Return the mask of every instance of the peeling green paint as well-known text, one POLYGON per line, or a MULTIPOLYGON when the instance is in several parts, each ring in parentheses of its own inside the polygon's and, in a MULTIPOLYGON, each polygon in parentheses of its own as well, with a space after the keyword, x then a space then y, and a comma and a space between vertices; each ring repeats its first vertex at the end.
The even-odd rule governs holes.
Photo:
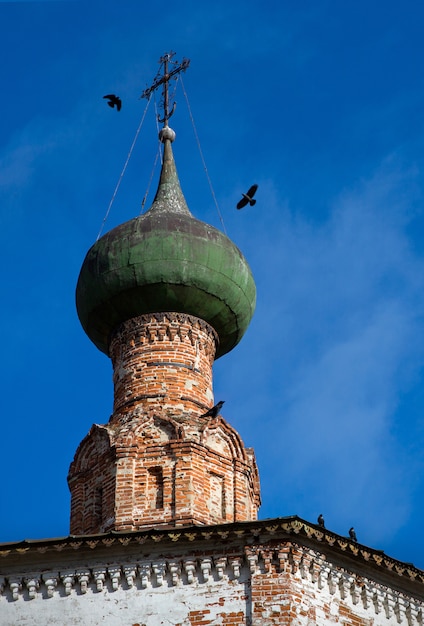
POLYGON ((253 316, 256 299, 256 289, 250 269, 240 250, 219 230, 194 218, 189 211, 180 188, 170 145, 165 145, 164 164, 157 194, 152 206, 147 213, 115 228, 94 244, 87 254, 80 273, 76 294, 78 315, 85 332, 100 350, 107 353, 111 333, 123 321, 142 314, 168 311, 191 314, 204 320, 214 327, 220 339, 217 357, 229 351, 240 341, 253 316))

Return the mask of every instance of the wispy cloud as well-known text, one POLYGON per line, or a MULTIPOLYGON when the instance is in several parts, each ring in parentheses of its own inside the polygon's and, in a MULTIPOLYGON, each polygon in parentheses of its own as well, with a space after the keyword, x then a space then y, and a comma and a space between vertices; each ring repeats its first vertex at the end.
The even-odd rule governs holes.
POLYGON ((406 521, 413 492, 413 468, 407 461, 407 452, 392 435, 397 409, 424 357, 424 345, 419 327, 424 309, 422 260, 415 256, 407 234, 407 227, 416 198, 415 171, 404 170, 396 157, 389 157, 373 177, 339 196, 329 217, 324 223, 307 221, 300 212, 295 219, 287 210, 279 228, 260 227, 255 240, 264 242, 248 251, 255 267, 255 276, 259 289, 258 311, 254 321, 255 332, 250 335, 248 350, 254 353, 254 363, 238 364, 237 381, 252 380, 246 369, 254 367, 258 402, 253 413, 247 401, 239 427, 249 443, 253 443, 266 474, 274 473, 274 480, 263 487, 269 511, 280 514, 297 513, 307 515, 323 506, 337 527, 360 516, 366 520, 368 539, 375 542, 391 536, 406 521), (298 509, 286 511, 287 502, 296 503, 298 509), (390 509, 392 522, 382 524, 390 509))

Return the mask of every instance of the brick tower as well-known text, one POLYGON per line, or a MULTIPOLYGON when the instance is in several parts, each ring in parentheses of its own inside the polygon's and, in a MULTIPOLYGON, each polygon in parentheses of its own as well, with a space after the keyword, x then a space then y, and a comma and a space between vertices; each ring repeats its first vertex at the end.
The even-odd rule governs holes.
POLYGON ((248 265, 240 251, 223 233, 192 216, 182 193, 171 148, 175 136, 166 119, 159 138, 164 145, 164 159, 156 197, 146 213, 110 231, 92 246, 83 262, 76 290, 77 311, 83 328, 95 345, 110 357, 113 365, 114 397, 113 413, 107 424, 93 426, 78 448, 69 471, 68 482, 71 493, 71 534, 77 535, 119 530, 135 530, 160 525, 173 526, 255 520, 260 502, 259 481, 253 450, 246 448, 237 432, 219 415, 204 415, 214 404, 212 369, 214 360, 228 352, 240 341, 253 315, 256 293, 254 282, 248 265))

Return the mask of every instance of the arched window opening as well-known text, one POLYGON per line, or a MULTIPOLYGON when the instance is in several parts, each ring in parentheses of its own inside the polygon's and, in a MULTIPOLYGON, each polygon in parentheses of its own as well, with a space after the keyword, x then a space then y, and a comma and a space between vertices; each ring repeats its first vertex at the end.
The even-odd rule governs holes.
POLYGON ((103 515, 103 487, 96 487, 94 494, 94 519, 96 524, 101 523, 103 515))
POLYGON ((148 499, 149 505, 151 509, 163 509, 164 503, 164 490, 163 471, 161 467, 153 467, 148 469, 148 499))

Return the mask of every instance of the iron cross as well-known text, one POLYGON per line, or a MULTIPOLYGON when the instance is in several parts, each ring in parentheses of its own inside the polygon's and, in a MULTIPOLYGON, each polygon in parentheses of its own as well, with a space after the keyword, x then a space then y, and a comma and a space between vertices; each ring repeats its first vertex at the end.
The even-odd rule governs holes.
POLYGON ((172 58, 176 55, 172 51, 166 54, 159 59, 160 67, 152 85, 144 90, 140 98, 149 98, 152 92, 157 89, 161 85, 163 85, 162 96, 162 103, 164 111, 164 115, 161 120, 158 114, 158 121, 166 125, 175 110, 176 102, 173 103, 171 112, 169 109, 169 96, 168 89, 170 79, 182 71, 187 70, 191 60, 183 58, 182 62, 172 61, 172 58), (174 65, 173 69, 169 70, 169 64, 174 65), (163 67, 163 74, 160 73, 163 67))

